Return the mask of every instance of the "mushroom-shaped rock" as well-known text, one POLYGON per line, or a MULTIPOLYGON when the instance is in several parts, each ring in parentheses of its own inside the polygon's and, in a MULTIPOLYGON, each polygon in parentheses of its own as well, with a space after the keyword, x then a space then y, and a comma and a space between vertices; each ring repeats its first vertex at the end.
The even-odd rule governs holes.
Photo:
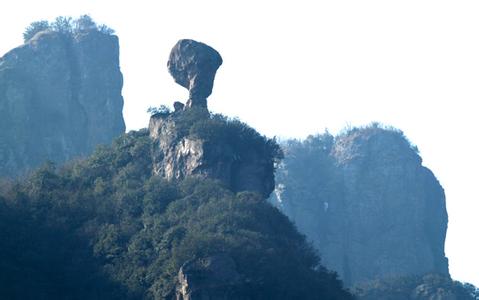
POLYGON ((176 82, 189 90, 189 99, 187 103, 187 107, 202 107, 207 108, 207 104, 206 99, 212 92, 213 85, 216 72, 222 63, 222 59, 219 53, 211 47, 203 43, 188 39, 183 39, 178 41, 171 51, 168 63, 168 70, 176 82))

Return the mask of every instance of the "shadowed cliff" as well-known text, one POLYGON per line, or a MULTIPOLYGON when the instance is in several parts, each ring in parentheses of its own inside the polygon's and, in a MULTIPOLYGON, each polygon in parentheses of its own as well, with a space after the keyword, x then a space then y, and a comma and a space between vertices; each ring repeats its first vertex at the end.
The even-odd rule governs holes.
POLYGON ((66 32, 50 29, 39 31, 23 45, 10 51, 0 59, 0 146, 0 176, 14 176, 22 174, 38 166, 45 161, 64 162, 73 158, 91 153, 97 144, 108 144, 125 130, 122 113, 123 103, 121 92, 123 81, 119 66, 119 51, 118 38, 110 33, 100 31, 95 27, 88 27, 72 32, 66 32))
POLYGON ((443 252, 448 220, 443 189, 431 171, 422 165, 421 158, 400 131, 373 126, 360 129, 354 129, 336 137, 326 134, 308 138, 303 142, 291 141, 285 145, 285 159, 277 174, 276 192, 271 201, 295 222, 299 230, 307 235, 319 250, 325 265, 338 273, 348 286, 369 280, 394 276, 419 275, 430 273, 448 274, 448 261, 443 252))

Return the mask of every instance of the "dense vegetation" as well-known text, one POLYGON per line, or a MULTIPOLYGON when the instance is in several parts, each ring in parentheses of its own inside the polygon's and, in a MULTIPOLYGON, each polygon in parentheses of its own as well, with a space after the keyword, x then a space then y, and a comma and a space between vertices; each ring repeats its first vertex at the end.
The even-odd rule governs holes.
POLYGON ((354 291, 358 298, 364 300, 374 300, 378 299, 391 300, 416 299, 447 299, 470 300, 475 300, 479 299, 479 289, 470 284, 461 283, 444 276, 435 274, 431 274, 423 276, 399 277, 382 280, 378 280, 370 282, 357 286, 354 291))
POLYGON ((250 149, 261 150, 262 155, 275 163, 280 162, 283 157, 283 153, 280 147, 277 143, 275 139, 269 139, 259 133, 251 127, 237 119, 232 119, 220 114, 212 114, 208 117, 198 117, 194 115, 202 112, 195 112, 195 109, 190 109, 183 112, 178 116, 181 120, 178 124, 188 124, 187 126, 183 125, 183 134, 195 137, 207 141, 226 144, 230 146, 239 154, 246 153, 250 149))
POLYGON ((110 35, 114 33, 114 30, 103 24, 99 25, 88 15, 83 15, 76 19, 69 17, 60 16, 56 18, 52 23, 46 20, 42 20, 33 22, 26 28, 23 34, 24 42, 28 41, 38 33, 42 31, 53 31, 61 33, 67 36, 73 36, 80 33, 93 30, 98 31, 102 33, 110 35))
POLYGON ((178 140, 184 137, 189 137, 193 139, 201 139, 207 143, 227 145, 233 149, 234 154, 244 159, 249 159, 247 156, 252 148, 257 152, 265 159, 272 161, 272 165, 277 165, 283 158, 283 152, 275 138, 270 139, 260 134, 253 128, 237 119, 229 118, 221 114, 214 114, 203 108, 191 108, 176 112, 171 112, 167 107, 163 106, 158 108, 148 108, 153 117, 166 118, 174 119, 176 139, 178 140))
MULTIPOLYGON (((116 140, 111 147, 101 147, 89 158, 58 169, 48 163, 20 183, 3 183, 0 199, 0 234, 2 238, 0 261, 0 295, 9 299, 169 299, 174 291, 178 271, 182 264, 190 259, 224 252, 232 257, 247 283, 243 292, 252 299, 350 299, 350 295, 343 290, 335 275, 320 266, 317 254, 286 217, 256 194, 246 192, 235 194, 213 181, 190 179, 172 183, 152 175, 151 141, 146 130, 128 133, 116 140)), ((213 119, 200 126, 193 122, 188 127, 192 134, 227 137, 230 130, 243 133, 243 139, 259 136, 241 123, 213 119), (219 121, 232 126, 227 128, 221 127, 219 121)))
MULTIPOLYGON (((333 201, 341 196, 337 193, 340 189, 340 178, 336 174, 335 160, 330 156, 334 142, 334 137, 327 132, 325 133, 307 137, 304 141, 292 140, 285 141, 282 145, 285 153, 285 158, 276 174, 277 180, 280 184, 287 185, 287 189, 283 191, 285 197, 291 201, 298 201, 312 209, 323 211, 323 201, 333 201), (304 201, 310 201, 305 204, 304 201)), ((296 204, 290 203, 294 206, 296 204)))

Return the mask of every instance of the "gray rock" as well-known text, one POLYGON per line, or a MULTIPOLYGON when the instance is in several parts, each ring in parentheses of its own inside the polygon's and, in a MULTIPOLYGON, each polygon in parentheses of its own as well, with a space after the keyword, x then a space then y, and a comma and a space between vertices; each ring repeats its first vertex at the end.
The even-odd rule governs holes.
POLYGON ((183 103, 176 101, 175 101, 173 105, 174 107, 174 111, 177 112, 184 110, 185 105, 183 103))
POLYGON ((12 50, 0 59, 0 152, 0 176, 14 176, 24 173, 48 160, 60 163, 90 153, 97 144, 109 144, 113 138, 124 132, 125 127, 122 115, 123 101, 121 93, 123 81, 119 66, 119 49, 117 37, 94 31, 84 32, 72 38, 57 32, 44 31, 38 34, 24 45, 12 50))
POLYGON ((250 299, 240 294, 242 284, 241 275, 237 272, 235 263, 231 257, 225 254, 219 254, 217 255, 195 259, 187 262, 182 266, 178 274, 178 282, 176 296, 176 300, 200 300, 204 299, 215 300, 231 300, 250 299))
POLYGON ((150 136, 154 143, 154 151, 153 156, 154 164, 153 169, 155 175, 161 176, 169 180, 179 180, 191 176, 219 180, 234 192, 247 191, 257 192, 266 198, 274 190, 274 169, 273 162, 266 157, 262 147, 254 148, 248 148, 246 152, 239 153, 237 149, 226 143, 208 141, 192 136, 182 136, 178 131, 178 125, 174 115, 162 116, 151 116, 149 127, 150 136))
POLYGON ((189 90, 189 98, 187 103, 187 107, 207 107, 207 98, 212 92, 213 85, 216 72, 222 63, 222 59, 219 53, 211 47, 202 43, 187 39, 182 39, 175 45, 171 51, 168 63, 168 70, 176 82, 189 90))
POLYGON ((448 261, 443 252, 448 220, 443 189, 431 171, 422 165, 422 160, 401 133, 373 127, 351 132, 335 139, 329 149, 321 145, 304 148, 304 153, 297 152, 286 155, 285 163, 277 174, 278 181, 274 203, 295 222, 299 230, 307 235, 319 250, 323 262, 326 267, 338 272, 347 286, 370 280, 398 276, 420 275, 428 273, 438 273, 448 276, 448 261))

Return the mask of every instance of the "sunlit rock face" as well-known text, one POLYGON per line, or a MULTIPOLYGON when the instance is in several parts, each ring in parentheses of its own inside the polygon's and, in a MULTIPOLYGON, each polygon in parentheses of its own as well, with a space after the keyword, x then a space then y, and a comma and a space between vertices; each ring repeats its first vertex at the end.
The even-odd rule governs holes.
POLYGON ((299 230, 306 234, 318 248, 325 266, 338 272, 347 285, 351 285, 373 279, 407 275, 420 275, 428 273, 448 274, 448 261, 443 252, 448 220, 443 189, 431 171, 422 165, 422 160, 415 150, 399 131, 373 127, 354 130, 335 138, 327 135, 310 139, 305 142, 287 145, 285 162, 278 172, 276 190, 272 201, 297 224, 299 230))
POLYGON ((25 44, 12 50, 0 59, 0 152, 0 176, 13 176, 21 174, 37 166, 47 160, 60 163, 90 153, 97 144, 109 144, 113 138, 124 132, 125 126, 122 114, 123 100, 121 93, 123 81, 119 66, 119 46, 117 37, 93 30, 83 32, 74 36, 67 36, 58 32, 45 31, 39 33, 25 44))
POLYGON ((212 92, 216 72, 222 63, 222 59, 219 53, 211 47, 203 43, 188 39, 182 39, 175 45, 171 51, 168 63, 168 70, 173 77, 175 82, 189 90, 189 98, 186 105, 188 107, 207 107, 207 98, 212 92))
POLYGON ((264 146, 250 147, 240 150, 221 140, 207 140, 189 135, 183 136, 179 131, 179 124, 176 114, 167 116, 156 115, 151 117, 149 125, 150 136, 153 141, 153 159, 154 163, 153 170, 154 174, 170 180, 180 180, 190 177, 218 180, 234 192, 249 191, 257 192, 266 198, 270 195, 274 188, 274 163, 264 150, 264 146))

